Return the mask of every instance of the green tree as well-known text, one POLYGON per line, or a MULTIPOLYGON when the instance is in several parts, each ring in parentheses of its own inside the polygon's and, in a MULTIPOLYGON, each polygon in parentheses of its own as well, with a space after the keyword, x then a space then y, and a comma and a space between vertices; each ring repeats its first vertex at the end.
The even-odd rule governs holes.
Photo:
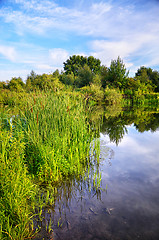
POLYGON ((141 81, 142 82, 147 84, 151 84, 153 88, 154 88, 156 92, 159 92, 159 72, 157 71, 152 70, 154 69, 143 67, 145 66, 143 66, 139 68, 135 74, 135 77, 141 81))
POLYGON ((101 61, 100 60, 93 57, 94 56, 89 56, 86 61, 87 66, 88 65, 92 72, 96 74, 100 72, 101 66, 101 61))
POLYGON ((62 83, 66 85, 70 85, 73 86, 74 85, 75 77, 73 73, 72 72, 69 74, 67 74, 63 72, 60 76, 59 78, 62 83))
POLYGON ((26 85, 26 89, 29 91, 34 89, 35 85, 35 80, 37 76, 37 75, 33 70, 29 73, 31 74, 27 76, 26 85))
POLYGON ((9 82, 8 84, 8 88, 9 90, 19 92, 24 91, 25 87, 25 83, 23 81, 21 77, 15 78, 17 77, 13 77, 9 82))
POLYGON ((80 67, 78 70, 78 75, 75 81, 75 85, 78 87, 83 87, 89 85, 93 82, 93 78, 94 74, 93 73, 88 65, 84 65, 84 67, 80 67))
POLYGON ((57 69, 53 72, 52 76, 53 74, 53 77, 58 77, 59 79, 60 75, 59 70, 57 69))
POLYGON ((141 83, 150 83, 150 79, 149 76, 151 76, 147 73, 149 72, 150 74, 151 69, 148 69, 144 67, 140 67, 142 68, 138 69, 136 74, 135 75, 136 79, 140 80, 141 83))
POLYGON ((3 81, 1 82, 0 83, 0 89, 6 89, 6 87, 7 87, 5 82, 3 81))
POLYGON ((101 83, 103 88, 105 88, 108 84, 108 68, 106 66, 102 65, 101 68, 100 74, 101 78, 101 83))
POLYGON ((152 72, 151 77, 150 79, 155 86, 155 92, 159 92, 159 72, 155 70, 155 71, 152 72))
POLYGON ((109 84, 120 89, 125 89, 127 82, 129 72, 127 71, 125 66, 123 62, 119 56, 117 59, 118 60, 112 60, 110 66, 110 68, 108 70, 108 80, 109 84))
POLYGON ((75 75, 73 76, 77 76, 80 68, 82 68, 86 65, 88 65, 91 71, 95 73, 98 73, 100 71, 101 65, 100 67, 101 62, 100 60, 95 58, 92 56, 86 57, 78 55, 72 55, 74 56, 70 56, 69 59, 65 60, 67 61, 63 63, 64 65, 64 69, 66 74, 71 74, 71 72, 75 75))

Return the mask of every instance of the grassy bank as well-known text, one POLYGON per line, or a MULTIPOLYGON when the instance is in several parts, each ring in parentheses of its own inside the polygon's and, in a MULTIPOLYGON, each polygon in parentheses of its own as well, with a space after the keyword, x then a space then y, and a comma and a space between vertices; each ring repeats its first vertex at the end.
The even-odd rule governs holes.
POLYGON ((70 96, 66 94, 55 94, 51 92, 43 93, 39 92, 33 95, 30 95, 26 101, 22 103, 22 107, 17 116, 11 117, 12 116, 1 115, 0 148, 1 165, 0 180, 0 194, 1 192, 0 205, 1 210, 0 217, 0 239, 14 239, 14 240, 30 238, 35 232, 33 221, 33 217, 35 217, 35 213, 40 215, 41 213, 37 213, 39 206, 44 199, 37 201, 40 184, 54 186, 65 179, 83 177, 93 169, 93 165, 90 157, 92 154, 98 163, 99 153, 99 145, 95 140, 95 144, 91 145, 92 140, 96 138, 99 130, 90 124, 86 108, 88 107, 81 97, 77 94, 70 96))

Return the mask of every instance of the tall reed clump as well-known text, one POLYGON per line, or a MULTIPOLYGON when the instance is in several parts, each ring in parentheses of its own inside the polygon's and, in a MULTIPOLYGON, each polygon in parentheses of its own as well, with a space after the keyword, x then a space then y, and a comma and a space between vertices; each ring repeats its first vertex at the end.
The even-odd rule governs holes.
POLYGON ((95 130, 94 133, 88 121, 88 117, 86 111, 86 105, 80 97, 74 96, 60 95, 49 92, 47 93, 41 93, 35 96, 32 101, 28 102, 28 106, 25 112, 22 116, 19 124, 24 130, 26 141, 26 162, 30 172, 37 176, 41 182, 50 182, 56 183, 64 178, 81 174, 83 174, 85 170, 89 165, 89 159, 90 143, 95 137, 95 130))
POLYGON ((6 130, 2 124, 1 120, 0 131, 0 161, 1 165, 0 170, 0 229, 0 239, 6 240, 4 239, 20 240, 32 235, 32 231, 31 227, 32 225, 32 221, 31 212, 33 212, 34 206, 35 191, 35 187, 32 182, 30 177, 29 177, 27 169, 24 163, 24 156, 25 148, 23 140, 23 133, 20 132, 15 134, 13 128, 12 122, 8 122, 10 126, 6 130))

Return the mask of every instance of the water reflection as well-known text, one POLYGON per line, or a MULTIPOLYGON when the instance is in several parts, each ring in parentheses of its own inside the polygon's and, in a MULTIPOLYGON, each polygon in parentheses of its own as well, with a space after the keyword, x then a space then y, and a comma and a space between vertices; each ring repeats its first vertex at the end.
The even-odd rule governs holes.
MULTIPOLYGON (((57 193, 54 194, 55 202, 54 206, 43 209, 44 219, 42 223, 43 235, 38 235, 36 239, 52 239, 50 238, 67 240, 76 239, 100 239, 117 240, 136 239, 157 240, 159 235, 158 223, 159 219, 159 151, 158 147, 159 137, 159 131, 155 131, 159 126, 159 113, 141 111, 137 110, 121 112, 117 110, 113 117, 105 114, 102 117, 105 121, 101 127, 102 131, 100 135, 100 146, 101 150, 100 157, 100 162, 97 169, 101 180, 101 186, 97 189, 93 183, 93 178, 89 177, 73 180, 65 183, 57 189, 57 193), (51 220, 51 225, 54 230, 53 234, 47 234, 46 228, 50 223, 51 220)), ((101 113, 98 118, 94 118, 97 122, 101 117, 101 113)))
POLYGON ((110 139, 111 142, 115 142, 117 146, 121 140, 127 132, 127 126, 133 124, 138 131, 139 132, 143 132, 151 130, 153 132, 155 132, 159 126, 159 113, 148 111, 143 110, 145 109, 131 109, 131 111, 121 111, 114 114, 114 116, 109 115, 109 112, 106 112, 104 117, 103 119, 103 123, 101 129, 101 131, 108 135, 110 139))
POLYGON ((109 141, 108 146, 112 148, 115 153, 111 168, 103 167, 103 172, 107 172, 107 177, 105 177, 103 181, 107 181, 109 186, 108 190, 107 201, 111 201, 113 203, 113 207, 117 210, 116 216, 115 216, 118 221, 119 226, 116 226, 116 232, 111 239, 118 239, 119 235, 123 239, 158 239, 159 233, 158 227, 159 213, 159 177, 158 173, 159 169, 158 146, 159 134, 158 132, 152 133, 150 132, 138 133, 133 125, 126 128, 128 129, 128 135, 125 135, 118 147, 113 143, 109 141), (118 228, 120 226, 120 232, 118 228), (124 222, 125 228, 123 225, 124 222))

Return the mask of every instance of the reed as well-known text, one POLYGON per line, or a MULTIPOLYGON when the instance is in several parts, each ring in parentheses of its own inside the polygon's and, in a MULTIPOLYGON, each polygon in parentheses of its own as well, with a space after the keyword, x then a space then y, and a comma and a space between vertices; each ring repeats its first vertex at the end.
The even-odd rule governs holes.
MULTIPOLYGON (((57 188, 63 180, 77 180, 81 178, 88 180, 90 173, 95 173, 98 179, 96 172, 99 164, 99 145, 98 140, 94 140, 98 135, 98 128, 90 125, 86 103, 83 101, 83 97, 77 94, 61 94, 49 92, 46 93, 38 92, 30 95, 25 105, 25 109, 19 113, 17 117, 12 118, 8 118, 3 115, 3 119, 0 123, 0 155, 1 159, 0 182, 0 192, 1 196, 0 203, 0 239, 12 239, 17 240, 30 238, 38 231, 40 222, 42 222, 43 207, 49 204, 53 205, 57 194, 57 188), (55 189, 52 196, 50 192, 42 193, 43 190, 39 191, 39 185, 51 186, 55 189), (38 223, 35 227, 35 222, 38 223)), ((48 231, 51 229, 49 224, 48 231)))
POLYGON ((35 96, 28 104, 28 109, 26 109, 25 113, 20 115, 19 121, 19 125, 23 130, 25 135, 26 149, 25 156, 26 154, 26 161, 30 172, 38 177, 39 181, 46 182, 52 181, 54 183, 59 181, 72 175, 82 174, 84 171, 84 166, 86 164, 86 157, 89 156, 90 145, 91 141, 95 138, 96 132, 91 130, 86 110, 86 105, 81 97, 62 95, 62 97, 50 92, 47 94, 40 94, 35 101, 35 96))
POLYGON ((11 239, 16 240, 23 239, 29 236, 33 236, 34 231, 31 227, 35 196, 36 192, 36 188, 28 174, 28 170, 24 163, 24 156, 25 148, 23 140, 23 132, 18 132, 14 135, 12 122, 10 124, 9 131, 5 129, 1 124, 0 133, 0 157, 1 161, 0 178, 0 196, 1 194, 0 203, 0 239, 11 239))

